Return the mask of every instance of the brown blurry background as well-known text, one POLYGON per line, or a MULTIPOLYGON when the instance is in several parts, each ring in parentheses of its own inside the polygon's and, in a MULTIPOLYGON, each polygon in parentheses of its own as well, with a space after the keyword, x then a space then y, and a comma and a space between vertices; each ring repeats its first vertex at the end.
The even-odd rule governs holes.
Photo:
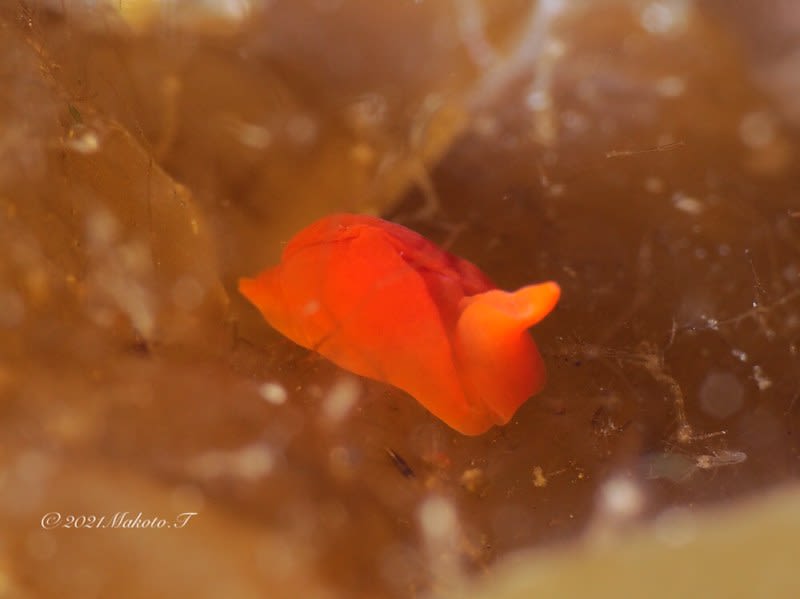
POLYGON ((796 495, 773 494, 798 475, 800 392, 800 214, 798 154, 800 71, 800 5, 792 1, 670 0, 403 0, 41 1, 5 2, 0 9, 0 365, 0 597, 369 597, 464 596, 475 587, 486 597, 662 592, 677 579, 706 596, 797 596, 800 578, 791 571, 800 525, 796 495), (548 365, 549 385, 506 426, 479 437, 461 437, 395 388, 355 378, 276 334, 235 291, 235 280, 274 263, 287 239, 304 224, 333 211, 371 212, 409 226, 480 266, 505 289, 554 278, 564 292, 557 310, 533 331, 548 365), (174 521, 179 513, 197 512, 183 528, 65 528, 69 516, 119 514, 174 521), (737 570, 753 575, 732 586, 737 570))

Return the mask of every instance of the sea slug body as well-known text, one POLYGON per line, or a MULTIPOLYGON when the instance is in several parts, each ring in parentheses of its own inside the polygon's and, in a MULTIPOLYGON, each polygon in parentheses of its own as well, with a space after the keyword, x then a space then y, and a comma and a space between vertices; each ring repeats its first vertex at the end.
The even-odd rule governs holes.
POLYGON ((447 252, 406 227, 366 215, 336 214, 322 218, 296 234, 285 247, 280 263, 253 278, 241 278, 238 289, 256 307, 271 326, 297 344, 316 351, 344 369, 401 388, 451 427, 466 435, 479 435, 495 425, 506 424, 526 400, 541 390, 545 381, 545 367, 537 348, 527 329, 541 320, 555 307, 561 291, 554 281, 530 285, 513 292, 501 291, 474 265, 447 252))

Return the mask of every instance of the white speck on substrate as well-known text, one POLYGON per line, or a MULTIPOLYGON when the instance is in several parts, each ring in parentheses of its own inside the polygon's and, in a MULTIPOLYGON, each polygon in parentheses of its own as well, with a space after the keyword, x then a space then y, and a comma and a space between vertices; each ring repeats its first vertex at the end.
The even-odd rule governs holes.
POLYGON ((362 389, 359 380, 354 377, 348 376, 340 379, 334 384, 328 392, 323 402, 323 411, 327 419, 334 424, 342 421, 350 412, 357 402, 361 394, 362 389))
POLYGON ((752 370, 754 379, 760 391, 764 391, 772 386, 772 380, 764 373, 763 368, 759 365, 754 365, 752 370))
POLYGON ((673 196, 672 201, 675 208, 681 211, 694 216, 701 214, 704 209, 703 203, 698 200, 681 192, 676 192, 673 196))
POLYGON ((280 405, 285 404, 288 398, 288 394, 285 388, 281 384, 273 382, 266 382, 259 386, 259 393, 262 398, 273 405, 280 405))

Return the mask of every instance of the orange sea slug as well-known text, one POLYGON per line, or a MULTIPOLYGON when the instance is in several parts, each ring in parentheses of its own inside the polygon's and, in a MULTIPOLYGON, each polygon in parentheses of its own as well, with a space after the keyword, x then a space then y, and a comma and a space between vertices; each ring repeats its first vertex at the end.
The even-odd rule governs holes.
POLYGON ((336 364, 359 375, 386 382, 409 393, 436 416, 463 434, 478 435, 496 424, 506 424, 521 405, 544 386, 546 368, 527 329, 545 317, 556 305, 561 290, 554 281, 527 286, 513 292, 500 291, 476 266, 445 251, 409 229, 377 218, 359 215, 339 214, 325 217, 299 232, 285 247, 280 264, 252 278, 241 278, 239 291, 258 308, 269 324, 291 340, 321 354, 336 364))

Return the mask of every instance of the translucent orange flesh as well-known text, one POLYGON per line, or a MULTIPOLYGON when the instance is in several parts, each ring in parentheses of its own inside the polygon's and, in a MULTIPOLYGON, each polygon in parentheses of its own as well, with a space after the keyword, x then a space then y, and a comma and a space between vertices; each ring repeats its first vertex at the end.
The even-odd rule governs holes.
POLYGON ((536 346, 526 330, 552 310, 560 292, 555 282, 525 287, 514 293, 501 292, 476 266, 446 252, 407 228, 372 217, 342 214, 323 218, 297 234, 287 245, 280 264, 251 279, 241 279, 239 289, 261 312, 270 325, 295 342, 319 353, 345 369, 402 388, 443 421, 464 434, 481 434, 495 424, 506 424, 518 407, 543 386, 546 372, 536 346))

